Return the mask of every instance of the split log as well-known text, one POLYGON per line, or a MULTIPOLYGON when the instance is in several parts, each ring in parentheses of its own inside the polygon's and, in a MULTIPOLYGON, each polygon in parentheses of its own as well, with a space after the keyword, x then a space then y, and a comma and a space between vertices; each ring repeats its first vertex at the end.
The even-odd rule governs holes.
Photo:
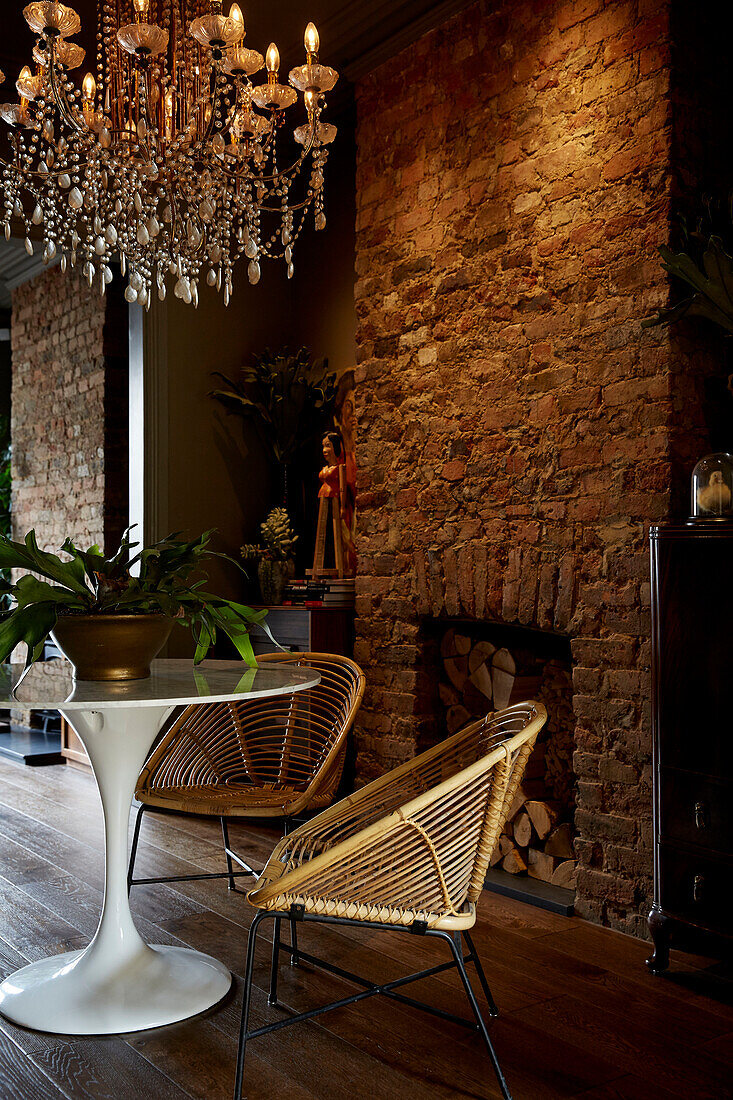
POLYGON ((570 889, 575 887, 577 872, 577 860, 567 860, 560 863, 556 868, 552 876, 551 881, 552 885, 570 889))
POLYGON ((462 700, 467 709, 475 716, 483 716, 489 713, 493 707, 491 695, 487 695, 474 684, 472 680, 468 679, 465 682, 462 695, 462 700))
POLYGON ((573 827, 569 822, 565 822, 556 827, 550 834, 547 839, 544 846, 545 852, 563 860, 573 860, 575 857, 573 841, 574 832, 573 827))
POLYGON ((457 652, 455 645, 455 629, 449 628, 443 635, 440 646, 440 650, 441 656, 444 661, 451 657, 455 656, 457 652))
POLYGON ((472 646, 471 638, 465 635, 455 632, 454 635, 454 645, 457 653, 462 656, 466 656, 470 653, 472 646))
POLYGON ((469 655, 469 671, 471 675, 482 665, 490 664, 491 659, 496 651, 496 647, 487 641, 482 640, 475 643, 469 655))
POLYGON ((516 674, 516 663, 507 649, 503 648, 495 653, 492 658, 492 670, 493 696, 496 709, 502 709, 508 706, 516 674))
POLYGON ((528 847, 532 839, 532 824, 527 812, 523 809, 516 817, 513 822, 513 837, 517 845, 521 847, 528 847))
POLYGON ((515 795, 512 803, 508 811, 507 820, 512 821, 523 807, 526 802, 526 797, 520 788, 515 795))
POLYGON ((539 694, 542 683, 542 676, 524 676, 515 676, 512 687, 509 699, 509 704, 513 704, 521 701, 536 699, 539 694))
POLYGON ((521 788, 526 800, 542 800, 546 795, 546 786, 544 780, 538 779, 522 779, 521 788))
POLYGON ((490 860, 491 866, 494 866, 498 863, 515 848, 512 842, 507 836, 502 835, 499 839, 490 860))
POLYGON ((473 653, 469 657, 469 668, 470 682, 478 692, 490 702, 493 697, 493 687, 490 669, 486 662, 482 662, 472 670, 471 667, 471 659, 473 653))
POLYGON ((512 849, 504 858, 501 865, 504 870, 512 874, 524 874, 527 870, 527 865, 521 854, 517 848, 512 845, 512 849))
POLYGON ((533 848, 529 848, 527 858, 529 876, 550 883, 552 880, 553 874, 557 865, 557 860, 552 856, 541 850, 533 848))
POLYGON ((461 705, 457 705, 449 708, 446 717, 446 723, 449 734, 453 734, 464 727, 474 719, 465 707, 461 705))
POLYGON ((525 779, 544 779, 546 772, 546 747, 544 743, 535 744, 535 746, 526 764, 524 775, 525 779))
POLYGON ((462 655, 458 655, 444 660, 444 666, 447 674, 452 684, 458 691, 462 693, 464 689, 468 674, 468 660, 466 656, 462 655))
POLYGON ((525 809, 540 840, 546 839, 559 819, 559 808, 555 803, 540 801, 528 800, 525 809))
POLYGON ((440 682, 438 688, 440 700, 446 708, 456 705, 460 702, 460 696, 453 686, 440 682))

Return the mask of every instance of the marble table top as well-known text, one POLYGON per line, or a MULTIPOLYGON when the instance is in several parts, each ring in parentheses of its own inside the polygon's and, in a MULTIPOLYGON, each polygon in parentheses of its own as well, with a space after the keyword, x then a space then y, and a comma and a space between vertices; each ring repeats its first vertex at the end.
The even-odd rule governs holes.
POLYGON ((70 662, 59 659, 35 664, 18 686, 23 672, 23 665, 0 664, 0 708, 80 710, 99 710, 116 707, 181 706, 201 702, 226 702, 243 697, 252 698, 282 695, 314 687, 321 681, 317 670, 287 662, 269 662, 265 667, 251 668, 241 661, 205 661, 196 667, 191 660, 167 659, 153 661, 149 679, 111 682, 75 681, 70 662))

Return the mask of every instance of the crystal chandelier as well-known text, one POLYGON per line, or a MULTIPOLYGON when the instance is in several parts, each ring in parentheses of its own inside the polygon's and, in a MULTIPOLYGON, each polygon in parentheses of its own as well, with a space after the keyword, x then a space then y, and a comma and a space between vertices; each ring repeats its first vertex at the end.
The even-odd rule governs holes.
POLYGON ((111 262, 118 255, 127 283, 125 298, 149 308, 153 293, 164 299, 169 278, 177 298, 196 305, 201 278, 230 298, 234 263, 244 254, 250 283, 258 283, 263 258, 282 259, 292 278, 294 247, 310 215, 317 231, 324 228, 323 187, 327 148, 336 135, 336 127, 321 120, 324 94, 334 87, 339 74, 319 61, 319 35, 311 22, 305 32, 305 63, 289 72, 289 84, 279 83, 280 52, 272 42, 265 55, 244 46, 245 20, 236 2, 224 16, 220 0, 98 0, 97 70, 85 74, 78 89, 69 74, 83 64, 85 50, 69 39, 82 29, 77 12, 54 0, 37 0, 24 9, 25 20, 38 37, 33 52, 35 71, 25 65, 16 83, 20 101, 0 105, 0 114, 9 127, 10 155, 2 164, 5 237, 22 228, 27 252, 33 254, 32 226, 42 231, 45 263, 60 255, 61 270, 80 265, 89 284, 104 290, 112 279, 111 262), (297 101, 302 93, 306 120, 293 131, 300 153, 284 168, 278 160, 278 139, 285 126, 285 111, 297 101), (265 67, 266 81, 255 85, 251 78, 265 67))

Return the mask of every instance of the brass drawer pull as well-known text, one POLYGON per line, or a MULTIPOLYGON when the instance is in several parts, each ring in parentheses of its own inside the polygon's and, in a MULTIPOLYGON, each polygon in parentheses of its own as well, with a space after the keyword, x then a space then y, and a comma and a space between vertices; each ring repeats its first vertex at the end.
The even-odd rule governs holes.
POLYGON ((706 828, 705 805, 702 801, 695 801, 694 808, 695 824, 698 830, 702 830, 706 828))
POLYGON ((704 883, 704 876, 700 874, 695 874, 693 882, 693 901, 696 903, 700 902, 702 898, 703 887, 704 883))

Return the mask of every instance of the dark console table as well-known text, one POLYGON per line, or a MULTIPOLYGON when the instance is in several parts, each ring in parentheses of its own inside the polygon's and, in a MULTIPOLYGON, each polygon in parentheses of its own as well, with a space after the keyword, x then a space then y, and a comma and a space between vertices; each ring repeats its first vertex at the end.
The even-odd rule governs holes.
POLYGON ((719 943, 733 935, 732 880, 733 876, 733 521, 654 526, 650 532, 652 592, 652 715, 654 787, 654 902, 648 921, 655 948, 647 966, 656 974, 668 968, 670 940, 676 933, 694 930, 719 943))
MULTIPOLYGON (((349 608, 312 608, 283 606, 268 606, 267 624, 273 636, 285 648, 294 651, 330 653, 351 657, 353 653, 354 635, 354 610, 349 608)), ((275 648, 265 632, 255 627, 251 633, 252 643, 256 654, 272 652, 275 648)))

